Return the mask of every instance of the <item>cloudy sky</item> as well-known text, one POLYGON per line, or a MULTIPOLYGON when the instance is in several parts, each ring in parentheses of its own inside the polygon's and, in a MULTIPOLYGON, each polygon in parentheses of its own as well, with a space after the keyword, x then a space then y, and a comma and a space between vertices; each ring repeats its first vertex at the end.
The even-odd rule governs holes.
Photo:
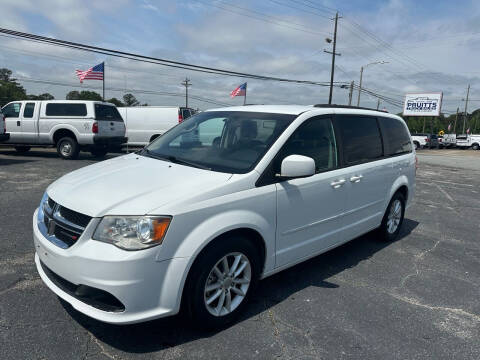
MULTIPOLYGON (((444 111, 454 112, 458 106, 463 107, 467 84, 472 85, 470 111, 480 106, 480 1, 476 0, 384 0, 261 0, 182 0, 176 1, 158 0, 1 0, 0 27, 151 56, 250 73, 323 82, 329 81, 331 56, 322 51, 332 47, 324 39, 332 36, 333 26, 331 18, 335 9, 339 10, 338 53, 335 81, 358 83, 360 66, 381 60, 388 63, 368 66, 364 72, 364 87, 400 101, 406 91, 444 91, 444 111)), ((184 103, 183 97, 141 93, 144 91, 180 94, 185 90, 179 83, 187 76, 192 80, 191 95, 226 104, 241 104, 243 99, 229 99, 230 91, 245 80, 239 78, 204 74, 67 49, 0 36, 0 66, 9 68, 31 94, 49 92, 61 99, 71 89, 100 88, 101 82, 87 80, 81 86, 75 76, 75 69, 85 69, 105 60, 107 88, 135 90, 137 98, 152 105, 179 105, 184 103), (58 84, 45 84, 37 81, 48 81, 58 84)), ((248 103, 311 104, 328 102, 328 88, 309 85, 284 84, 270 81, 248 80, 248 103)), ((334 88, 334 103, 345 104, 348 100, 348 89, 334 88)), ((377 98, 362 94, 362 106, 376 106, 377 98)), ((205 109, 215 105, 192 98, 191 105, 205 109)), ((107 90, 106 97, 121 97, 125 91, 107 90)), ((396 113, 400 108, 382 102, 381 106, 396 113)))

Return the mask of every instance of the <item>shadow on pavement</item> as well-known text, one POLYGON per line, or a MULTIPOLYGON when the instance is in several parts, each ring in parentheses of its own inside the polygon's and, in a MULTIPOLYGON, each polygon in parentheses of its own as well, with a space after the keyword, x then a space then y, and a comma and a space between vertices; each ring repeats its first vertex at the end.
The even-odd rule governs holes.
MULTIPOLYGON (((285 300, 302 289, 312 286, 335 289, 341 286, 325 280, 369 258, 382 249, 392 244, 379 239, 375 231, 364 235, 330 251, 281 272, 266 279, 262 280, 244 314, 242 314, 237 322, 246 320, 259 314, 285 300)), ((124 326, 106 324, 90 318, 76 311, 67 302, 61 301, 68 313, 82 326, 91 332, 95 337, 118 350, 135 353, 147 353, 157 351, 199 339, 209 337, 217 333, 197 330, 183 314, 164 319, 160 319, 144 323, 124 326)), ((419 223, 409 219, 405 219, 398 241, 407 236, 417 227, 419 223)))
POLYGON ((12 165, 16 165, 24 163, 32 162, 36 162, 38 160, 26 159, 9 159, 1 158, 0 161, 0 167, 3 166, 12 165))

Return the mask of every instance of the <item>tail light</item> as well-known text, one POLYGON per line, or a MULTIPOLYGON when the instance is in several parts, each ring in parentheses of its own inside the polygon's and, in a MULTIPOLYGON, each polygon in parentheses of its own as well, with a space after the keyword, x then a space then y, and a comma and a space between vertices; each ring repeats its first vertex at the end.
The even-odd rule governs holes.
POLYGON ((179 110, 178 119, 178 123, 181 123, 183 120, 182 114, 179 110))
POLYGON ((425 140, 427 143, 431 140, 429 138, 425 138, 425 140))
POLYGON ((94 122, 92 126, 92 133, 97 134, 98 132, 98 122, 94 122))

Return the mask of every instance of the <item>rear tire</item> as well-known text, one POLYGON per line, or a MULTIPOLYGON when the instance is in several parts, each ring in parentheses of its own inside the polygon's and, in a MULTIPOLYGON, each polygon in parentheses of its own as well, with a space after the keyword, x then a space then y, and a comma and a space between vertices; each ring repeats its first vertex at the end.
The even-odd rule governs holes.
POLYGON ((79 154, 80 149, 78 144, 76 140, 71 138, 72 137, 62 137, 57 143, 57 153, 64 159, 68 160, 77 159, 79 154))
POLYGON ((187 309, 196 326, 207 329, 220 328, 234 321, 247 304, 251 294, 255 288, 259 278, 261 259, 260 261, 259 253, 250 240, 236 235, 229 237, 221 238, 203 251, 196 260, 189 273, 184 293, 184 300, 187 309), (227 259, 228 267, 224 268, 224 259, 227 259))
POLYGON ((400 192, 396 192, 393 196, 388 205, 380 227, 378 228, 379 232, 382 239, 389 242, 393 241, 397 238, 400 231, 403 223, 405 210, 405 198, 400 192))
POLYGON ((416 141, 414 143, 415 150, 418 150, 420 147, 419 143, 416 141))
POLYGON ((108 149, 104 148, 95 148, 90 151, 92 155, 96 158, 103 158, 108 153, 108 149))
POLYGON ((22 154, 27 152, 32 148, 29 146, 15 146, 15 149, 17 153, 22 154))

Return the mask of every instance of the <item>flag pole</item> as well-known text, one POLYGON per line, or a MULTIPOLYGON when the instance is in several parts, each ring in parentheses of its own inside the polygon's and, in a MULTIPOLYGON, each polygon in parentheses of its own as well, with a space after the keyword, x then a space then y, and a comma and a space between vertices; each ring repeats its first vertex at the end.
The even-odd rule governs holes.
POLYGON ((246 104, 247 90, 247 83, 245 83, 245 90, 244 101, 244 105, 243 103, 244 107, 246 104))
POLYGON ((103 61, 102 65, 103 63, 103 75, 102 79, 103 79, 102 85, 103 97, 102 95, 103 101, 104 103, 105 101, 105 64, 103 61))

